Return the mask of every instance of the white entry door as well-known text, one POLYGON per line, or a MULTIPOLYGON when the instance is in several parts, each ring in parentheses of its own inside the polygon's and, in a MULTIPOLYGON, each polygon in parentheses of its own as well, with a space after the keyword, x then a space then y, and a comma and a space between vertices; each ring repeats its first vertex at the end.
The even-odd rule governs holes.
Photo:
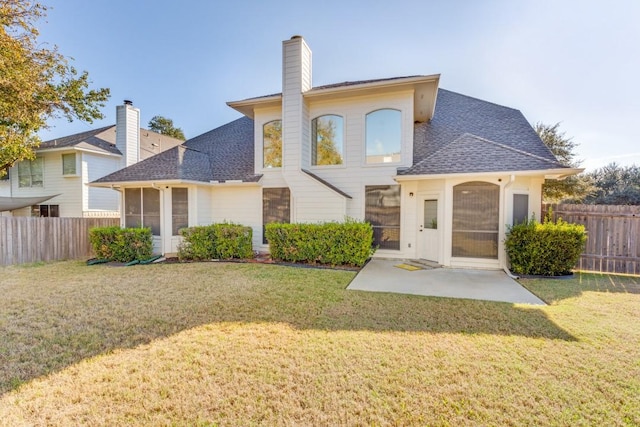
POLYGON ((437 196, 432 197, 427 196, 420 198, 422 206, 420 210, 421 212, 419 228, 418 232, 420 245, 420 258, 436 262, 440 262, 440 237, 438 220, 439 206, 439 200, 437 196))

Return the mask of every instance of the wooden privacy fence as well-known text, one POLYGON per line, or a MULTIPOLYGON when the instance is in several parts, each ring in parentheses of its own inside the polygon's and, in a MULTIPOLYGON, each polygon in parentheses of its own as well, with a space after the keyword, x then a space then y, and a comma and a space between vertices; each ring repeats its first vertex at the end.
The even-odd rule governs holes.
POLYGON ((560 217, 567 222, 583 224, 587 230, 588 238, 585 250, 582 254, 576 267, 581 270, 601 272, 633 274, 640 275, 640 206, 596 205, 585 205, 560 204, 558 205, 543 205, 543 216, 551 206, 554 220, 560 217))
POLYGON ((119 219, 109 218, 52 218, 30 217, 0 217, 0 265, 7 265, 59 260, 85 258, 92 256, 92 251, 89 241, 89 230, 94 227, 119 225, 119 219))

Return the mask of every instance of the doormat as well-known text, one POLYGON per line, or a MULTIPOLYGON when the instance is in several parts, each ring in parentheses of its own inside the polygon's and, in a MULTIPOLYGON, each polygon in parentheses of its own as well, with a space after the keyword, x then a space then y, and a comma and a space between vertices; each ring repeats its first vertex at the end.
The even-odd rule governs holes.
POLYGON ((407 270, 409 271, 413 271, 422 270, 422 268, 413 265, 407 264, 402 263, 404 264, 400 264, 393 266, 395 267, 407 270))

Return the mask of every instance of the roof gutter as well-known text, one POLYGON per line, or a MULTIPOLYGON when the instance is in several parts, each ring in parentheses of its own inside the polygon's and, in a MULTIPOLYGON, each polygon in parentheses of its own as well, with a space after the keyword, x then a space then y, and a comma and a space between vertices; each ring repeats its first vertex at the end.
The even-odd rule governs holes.
POLYGON ((585 169, 577 168, 564 168, 560 169, 529 170, 515 171, 476 172, 437 174, 407 175, 396 175, 392 178, 398 182, 431 179, 469 178, 478 177, 502 177, 506 175, 523 176, 538 176, 543 175, 547 179, 564 179, 569 176, 575 175, 581 173, 585 169))

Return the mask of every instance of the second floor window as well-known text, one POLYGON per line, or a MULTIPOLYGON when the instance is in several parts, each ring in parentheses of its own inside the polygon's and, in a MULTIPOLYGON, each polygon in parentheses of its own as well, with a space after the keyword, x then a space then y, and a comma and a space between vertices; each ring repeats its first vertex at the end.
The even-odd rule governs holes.
POLYGON ((74 153, 71 153, 62 155, 63 175, 76 175, 76 154, 74 153))
POLYGON ((401 111, 390 109, 380 109, 372 112, 366 115, 366 164, 393 163, 398 163, 401 159, 401 111))
POLYGON ((274 120, 263 125, 263 164, 264 168, 278 168, 282 167, 282 124, 281 120, 274 120))
POLYGON ((343 164, 343 118, 336 115, 323 115, 312 120, 312 156, 311 161, 312 165, 339 165, 343 164))
POLYGON ((30 187, 43 187, 43 177, 44 163, 43 158, 36 158, 35 160, 29 161, 22 161, 18 163, 18 185, 23 188, 30 187))

